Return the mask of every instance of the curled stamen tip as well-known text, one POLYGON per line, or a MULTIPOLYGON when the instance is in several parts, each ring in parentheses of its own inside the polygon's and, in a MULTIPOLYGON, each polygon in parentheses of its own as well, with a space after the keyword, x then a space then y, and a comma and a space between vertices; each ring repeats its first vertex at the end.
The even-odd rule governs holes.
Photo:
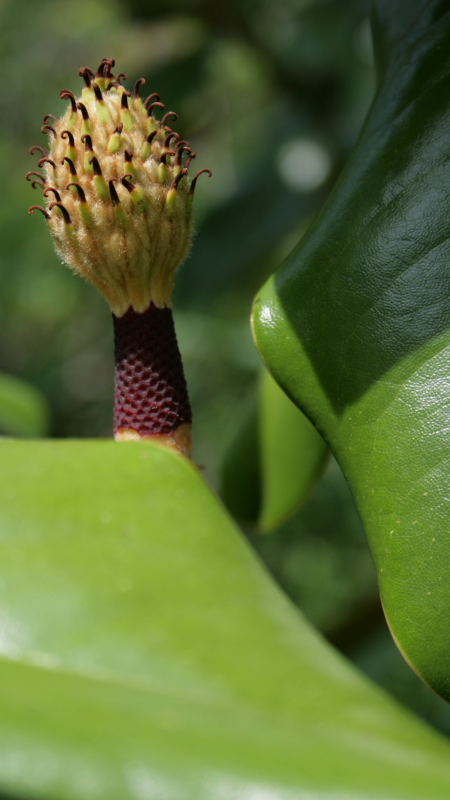
POLYGON ((81 142, 85 145, 87 150, 91 151, 93 150, 92 143, 92 139, 91 135, 87 134, 84 134, 81 138, 81 142))
POLYGON ((144 106, 147 108, 152 100, 155 101, 159 101, 161 96, 157 93, 153 93, 148 96, 144 102, 144 106))
POLYGON ((173 117, 173 118, 175 122, 178 118, 178 115, 174 112, 172 111, 170 111, 166 113, 161 120, 161 126, 164 126, 166 122, 169 117, 173 117))
POLYGON ((193 194, 194 192, 197 181, 200 175, 204 173, 208 173, 209 177, 212 177, 212 173, 213 174, 211 170, 207 168, 202 168, 204 169, 199 170, 193 178, 191 182, 191 185, 189 194, 193 194))
POLYGON ((169 132, 165 139, 163 143, 164 148, 168 147, 171 141, 172 140, 177 141, 179 138, 179 134, 175 132, 171 131, 172 132, 169 132))
POLYGON ((100 165, 97 158, 94 155, 89 161, 89 162, 93 167, 95 175, 100 176, 102 176, 102 173, 100 165))
POLYGON ((79 103, 76 103, 76 108, 80 110, 82 114, 83 120, 85 120, 85 121, 89 119, 89 115, 85 105, 81 102, 77 102, 79 103))
POLYGON ((130 149, 126 149, 124 152, 125 162, 131 162, 133 158, 133 154, 131 150, 130 149))
POLYGON ((43 193, 44 197, 47 197, 49 192, 53 192, 55 197, 58 202, 61 200, 59 192, 53 187, 47 187, 43 193))
POLYGON ((43 157, 45 158, 41 158, 38 162, 38 167, 41 168, 44 163, 49 163, 55 170, 57 167, 54 161, 51 159, 47 157, 43 157))
POLYGON ((118 80, 119 86, 121 85, 120 82, 121 79, 126 80, 128 79, 128 77, 125 73, 121 72, 116 77, 117 82, 118 80))
POLYGON ((73 92, 67 89, 64 89, 60 91, 60 95, 61 99, 65 99, 67 98, 70 100, 73 112, 76 112, 76 108, 77 106, 76 102, 76 98, 73 92))
POLYGON ((34 210, 38 209, 37 210, 41 211, 48 220, 51 219, 51 216, 47 210, 41 206, 37 205, 32 205, 28 210, 28 215, 33 215, 34 211, 34 210))
POLYGON ((75 142, 74 137, 71 131, 67 130, 65 130, 60 133, 61 138, 65 139, 68 138, 70 147, 74 147, 75 146, 75 142))
POLYGON ((87 88, 90 88, 91 84, 91 81, 95 76, 94 72, 89 68, 87 67, 83 67, 78 71, 79 76, 83 78, 85 82, 87 88))
POLYGON ((35 176, 37 177, 45 183, 46 181, 46 177, 40 173, 39 173, 35 171, 30 171, 32 172, 27 172, 26 176, 25 176, 27 181, 31 180, 30 179, 30 176, 35 176))
POLYGON ((69 157, 65 156, 62 160, 61 164, 64 165, 65 161, 68 164, 70 171, 72 175, 77 175, 74 163, 69 157))
POLYGON ((123 185, 129 192, 133 191, 134 187, 134 184, 132 183, 133 179, 133 175, 131 173, 127 173, 122 177, 121 181, 123 185))
POLYGON ((158 101, 147 106, 147 110, 148 116, 153 116, 153 109, 157 107, 164 109, 165 107, 163 103, 158 101))
POLYGON ((55 137, 56 138, 57 138, 57 134, 55 128, 47 124, 46 124, 41 127, 41 132, 45 134, 50 131, 52 132, 55 137))
POLYGON ((43 117, 43 123, 46 124, 47 120, 50 119, 55 123, 59 122, 58 121, 57 117, 53 114, 49 114, 51 113, 47 114, 43 117))
POLYGON ((38 185, 41 189, 43 189, 45 188, 45 184, 40 180, 35 180, 37 181, 33 181, 32 184, 31 183, 33 189, 36 189, 38 185))
POLYGON ((29 151, 31 155, 33 155, 35 150, 39 150, 45 158, 48 154, 46 150, 43 147, 35 145, 36 146, 31 147, 29 151))
POLYGON ((54 202, 50 204, 49 208, 50 212, 55 206, 60 208, 62 212, 64 218, 64 222, 67 224, 71 224, 71 218, 69 213, 66 208, 62 203, 58 202, 54 202))
POLYGON ((70 187, 74 187, 76 188, 81 202, 86 202, 86 196, 84 191, 82 187, 78 183, 74 182, 71 182, 66 186, 66 190, 69 190, 70 187))
POLYGON ((135 83, 133 91, 134 95, 134 97, 138 99, 140 98, 139 91, 140 87, 144 85, 145 85, 146 81, 145 78, 139 78, 135 83))

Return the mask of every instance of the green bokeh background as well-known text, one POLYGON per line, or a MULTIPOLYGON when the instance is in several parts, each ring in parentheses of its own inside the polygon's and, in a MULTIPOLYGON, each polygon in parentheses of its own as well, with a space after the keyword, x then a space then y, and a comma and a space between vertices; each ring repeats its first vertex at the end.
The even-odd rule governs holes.
MULTIPOLYGON (((39 389, 50 406, 50 435, 54 437, 107 437, 111 435, 113 360, 110 313, 102 298, 58 262, 41 215, 27 217, 27 206, 40 202, 40 193, 24 181, 25 172, 36 168, 37 156, 27 154, 31 144, 46 145, 40 130, 44 113, 62 113, 61 87, 80 91, 79 67, 95 67, 102 57, 115 57, 117 70, 128 73, 128 87, 144 75, 148 92, 159 91, 167 108, 178 112, 177 129, 197 153, 196 165, 213 169, 213 180, 200 180, 196 194, 196 236, 192 253, 178 277, 175 295, 175 319, 193 406, 196 463, 204 466, 207 479, 216 487, 223 455, 255 393, 260 362, 252 342, 248 320, 253 294, 295 244, 327 196, 355 142, 373 95, 375 85, 367 4, 364 0, 139 0, 30 0, 0 1, 1 66, 2 70, 0 149, 0 370, 39 389)), ((419 681, 399 656, 386 628, 379 603, 374 570, 354 504, 336 462, 331 462, 310 501, 294 518, 267 537, 250 530, 244 531, 283 589, 332 642, 385 688, 444 732, 450 733, 450 709, 419 681)))

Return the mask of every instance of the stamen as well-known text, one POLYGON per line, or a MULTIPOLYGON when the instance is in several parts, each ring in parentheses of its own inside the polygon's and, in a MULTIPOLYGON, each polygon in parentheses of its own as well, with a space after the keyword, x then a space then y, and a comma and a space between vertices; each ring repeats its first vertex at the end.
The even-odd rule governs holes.
POLYGON ((48 220, 51 219, 51 216, 47 210, 41 206, 37 205, 33 205, 28 209, 28 213, 29 215, 33 215, 33 214, 36 209, 41 211, 48 220))
POLYGON ((74 93, 69 90, 65 89, 64 89, 60 91, 60 97, 63 99, 69 99, 71 104, 72 110, 72 112, 76 113, 77 107, 76 97, 75 97, 74 93))
POLYGON ((125 161, 126 163, 130 163, 132 161, 133 157, 133 153, 128 149, 127 148, 124 152, 125 161))
POLYGON ((57 134, 55 128, 47 124, 41 127, 41 132, 45 134, 49 131, 50 131, 54 134, 55 138, 57 138, 57 134))
POLYGON ((47 187, 43 193, 43 194, 46 198, 48 196, 48 192, 53 192, 55 197, 59 203, 61 199, 60 194, 54 187, 47 187))
POLYGON ((36 176, 45 183, 46 181, 46 177, 40 173, 39 173, 35 171, 31 171, 26 174, 26 180, 28 181, 30 180, 30 176, 36 176))
POLYGON ((178 118, 178 115, 174 112, 172 111, 168 111, 161 120, 161 126, 164 126, 168 118, 171 116, 175 119, 174 120, 175 122, 178 118))
POLYGON ((47 157, 43 157, 45 158, 41 158, 38 162, 38 167, 41 168, 44 163, 50 163, 55 170, 57 167, 54 161, 47 157))
POLYGON ((50 119, 55 123, 58 123, 58 120, 56 116, 52 114, 46 114, 43 118, 43 123, 46 124, 47 120, 50 119))
POLYGON ((100 176, 102 176, 102 172, 97 158, 94 156, 89 162, 93 167, 95 175, 100 176))
POLYGON ((157 107, 164 109, 165 107, 163 103, 159 102, 153 102, 153 103, 147 106, 147 113, 149 117, 153 116, 153 109, 157 107))
POLYGON ((175 156, 177 152, 168 150, 162 153, 160 157, 160 163, 162 164, 166 164, 166 158, 168 155, 173 156, 175 156))
POLYGON ((159 101, 160 99, 160 95, 157 93, 153 93, 149 95, 144 102, 144 106, 148 109, 148 107, 149 103, 153 100, 159 101))
POLYGON ((33 181, 32 184, 31 183, 33 189, 36 189, 37 185, 38 186, 42 189, 46 188, 45 187, 45 184, 40 180, 35 180, 37 181, 33 181))
POLYGON ((94 90, 95 96, 98 101, 103 101, 103 95, 100 88, 97 83, 93 82, 92 83, 92 87, 94 90))
POLYGON ((80 77, 82 77, 85 82, 85 84, 86 88, 90 88, 92 80, 95 76, 93 72, 90 68, 86 67, 84 67, 80 69, 78 73, 80 77))
POLYGON ((166 148, 169 146, 171 140, 177 141, 179 139, 179 135, 175 132, 171 131, 172 132, 169 132, 165 139, 163 143, 163 147, 166 148))
POLYGON ((145 78, 139 78, 136 82, 134 86, 133 92, 136 99, 140 99, 140 95, 139 92, 140 86, 144 86, 146 82, 145 78))
POLYGON ((188 143, 179 143, 177 150, 177 155, 176 162, 175 162, 177 166, 181 166, 183 153, 186 152, 192 153, 191 149, 188 145, 188 143), (182 144, 181 148, 180 144, 182 144))
POLYGON ((74 147, 75 146, 75 142, 74 137, 71 131, 67 130, 65 130, 61 132, 61 138, 66 139, 66 137, 69 141, 69 145, 70 147, 74 147))
POLYGON ((92 137, 88 134, 84 134, 81 138, 81 142, 85 145, 86 151, 93 151, 92 141, 92 137))
POLYGON ((74 182, 70 182, 66 187, 66 190, 69 190, 70 187, 75 187, 78 192, 79 198, 81 202, 86 202, 86 196, 84 191, 80 184, 74 182))
POLYGON ((76 103, 76 107, 75 110, 78 109, 81 111, 84 122, 85 121, 89 120, 89 115, 85 105, 81 102, 77 102, 79 103, 76 103))
POLYGON ((62 165, 64 165, 64 162, 67 162, 72 176, 77 176, 77 173, 73 162, 69 157, 65 156, 62 161, 62 165))
POLYGON ((115 130, 115 134, 116 133, 120 135, 122 133, 123 129, 123 123, 121 122, 119 122, 115 130))
POLYGON ((116 76, 116 80, 119 82, 119 86, 121 86, 120 81, 121 79, 126 80, 128 79, 128 77, 124 72, 120 73, 116 76))
POLYGON ((116 64, 114 59, 108 59, 106 58, 101 60, 101 61, 95 76, 101 78, 101 77, 108 78, 111 76, 111 71, 112 67, 116 64))
POLYGON ((191 161, 196 158, 196 154, 195 152, 191 152, 186 160, 185 165, 185 169, 188 169, 191 161))
POLYGON ((159 131, 155 130, 147 136, 147 140, 146 138, 147 143, 151 144, 158 132, 159 131))
POLYGON ((184 169, 180 171, 180 172, 174 179, 171 185, 170 190, 176 190, 178 185, 178 184, 182 178, 186 176, 188 170, 184 169))
POLYGON ((128 97, 132 94, 126 90, 124 90, 121 97, 121 108, 124 109, 128 109, 128 97))
POLYGON ((71 224, 71 218, 69 213, 66 208, 62 203, 58 202, 53 202, 49 207, 50 212, 54 207, 59 207, 61 210, 64 218, 64 222, 67 224, 71 224))
POLYGON ((128 180, 128 178, 132 180, 133 179, 133 175, 131 173, 127 173, 122 177, 121 181, 124 187, 130 192, 132 192, 134 188, 134 184, 128 180))
POLYGON ((197 181, 199 177, 202 173, 208 173, 210 178, 211 176, 212 178, 212 172, 210 169, 204 168, 197 172, 195 176, 193 178, 191 182, 191 186, 190 188, 189 195, 193 195, 197 181))
POLYGON ((46 150, 43 147, 39 146, 32 146, 29 151, 31 155, 33 155, 35 150, 39 150, 42 154, 44 156, 48 156, 48 154, 46 150))
POLYGON ((114 186, 114 182, 118 181, 116 180, 118 179, 112 179, 108 181, 109 185, 109 189, 113 205, 116 206, 120 205, 120 199, 114 186))

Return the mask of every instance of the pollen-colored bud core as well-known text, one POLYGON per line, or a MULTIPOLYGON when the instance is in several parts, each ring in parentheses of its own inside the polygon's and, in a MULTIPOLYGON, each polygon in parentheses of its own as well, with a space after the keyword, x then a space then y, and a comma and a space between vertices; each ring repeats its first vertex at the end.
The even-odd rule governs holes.
POLYGON ((45 154, 40 163, 45 208, 47 221, 58 253, 65 263, 99 289, 107 300, 115 316, 122 317, 130 307, 141 314, 152 304, 158 308, 170 307, 175 271, 187 256, 191 240, 192 201, 196 180, 190 181, 182 156, 189 162, 195 155, 185 141, 177 145, 178 135, 167 136, 172 130, 166 123, 177 116, 169 111, 159 122, 154 116, 165 108, 156 94, 150 95, 147 102, 140 97, 139 90, 146 81, 142 78, 136 82, 133 95, 112 74, 113 59, 103 59, 96 74, 85 66, 79 73, 85 83, 79 98, 65 88, 60 95, 69 100, 69 106, 61 119, 46 114, 43 132, 49 135, 49 152, 36 148, 45 154))

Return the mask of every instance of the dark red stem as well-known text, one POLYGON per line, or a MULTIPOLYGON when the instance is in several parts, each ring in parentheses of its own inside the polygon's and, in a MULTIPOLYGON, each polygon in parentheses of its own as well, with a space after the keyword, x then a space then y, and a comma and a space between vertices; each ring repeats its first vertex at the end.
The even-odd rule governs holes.
POLYGON ((115 344, 115 379, 114 434, 121 429, 135 431, 142 437, 156 435, 172 436, 183 425, 190 425, 192 417, 183 367, 176 337, 171 308, 159 308, 152 304, 144 313, 137 313, 131 308, 121 317, 113 316, 115 344))

